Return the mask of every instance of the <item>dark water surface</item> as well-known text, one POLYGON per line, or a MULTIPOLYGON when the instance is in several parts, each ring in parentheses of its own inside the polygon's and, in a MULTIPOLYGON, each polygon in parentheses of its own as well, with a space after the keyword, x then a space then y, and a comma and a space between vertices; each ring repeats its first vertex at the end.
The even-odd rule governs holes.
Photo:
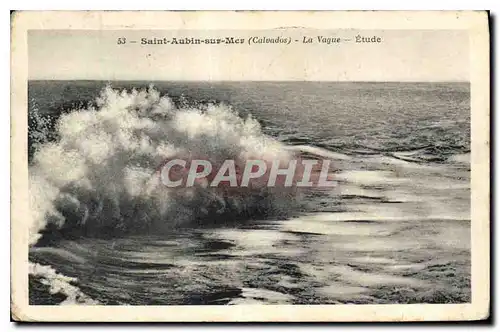
MULTIPOLYGON (((235 304, 256 303, 283 304, 382 303, 453 303, 470 302, 470 85, 463 83, 341 83, 319 82, 153 82, 160 94, 167 94, 178 104, 222 102, 232 106, 242 118, 250 114, 260 123, 263 133, 283 143, 286 148, 308 156, 322 157, 334 161, 338 186, 329 191, 311 190, 300 196, 302 207, 286 217, 229 219, 220 224, 179 225, 160 233, 118 235, 112 231, 105 237, 59 234, 58 227, 48 226, 37 230, 45 234, 30 250, 30 303, 178 304, 235 304)), ((55 119, 45 120, 48 115, 57 118, 60 114, 92 108, 101 109, 95 99, 107 82, 85 81, 33 81, 29 83, 30 131, 30 154, 44 157, 44 163, 31 159, 30 174, 44 174, 44 167, 61 173, 49 181, 60 190, 68 169, 47 163, 51 156, 47 145, 56 143, 71 151, 98 159, 102 169, 111 163, 99 154, 108 136, 85 136, 79 127, 83 120, 69 121, 60 135, 53 131, 55 119), (66 142, 72 137, 77 137, 77 143, 59 143, 61 134, 66 142)), ((130 89, 111 105, 118 108, 133 88, 146 88, 150 82, 112 82, 112 88, 130 89)), ((104 193, 95 186, 111 176, 97 178, 86 166, 82 174, 90 179, 91 193, 104 193)), ((195 132, 215 125, 208 123, 180 123, 195 132)), ((205 145, 214 152, 219 143, 215 134, 205 145)), ((101 216, 108 216, 114 205, 100 204, 101 216)), ((125 126, 129 118, 118 116, 109 123, 125 126)), ((123 199, 123 193, 115 191, 117 201, 123 199)))

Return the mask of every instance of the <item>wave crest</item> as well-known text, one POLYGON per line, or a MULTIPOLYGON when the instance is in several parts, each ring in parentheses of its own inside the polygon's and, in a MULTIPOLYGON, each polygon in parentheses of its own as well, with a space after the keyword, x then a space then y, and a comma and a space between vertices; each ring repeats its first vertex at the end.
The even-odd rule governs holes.
POLYGON ((30 166, 30 187, 31 221, 30 238, 32 245, 40 238, 42 230, 58 229, 70 233, 77 230, 80 235, 113 235, 117 232, 156 231, 195 221, 212 221, 218 218, 248 218, 255 214, 271 215, 284 214, 295 202, 297 198, 288 191, 265 188, 254 193, 228 197, 209 188, 195 188, 173 191, 160 184, 157 174, 157 168, 164 160, 178 155, 203 157, 220 166, 225 159, 242 160, 255 159, 288 161, 294 154, 282 144, 262 133, 259 123, 250 116, 242 118, 230 106, 222 104, 189 104, 177 105, 169 96, 163 96, 152 86, 145 90, 119 91, 107 86, 101 93, 94 106, 76 110, 60 116, 55 127, 58 139, 38 146, 30 166))

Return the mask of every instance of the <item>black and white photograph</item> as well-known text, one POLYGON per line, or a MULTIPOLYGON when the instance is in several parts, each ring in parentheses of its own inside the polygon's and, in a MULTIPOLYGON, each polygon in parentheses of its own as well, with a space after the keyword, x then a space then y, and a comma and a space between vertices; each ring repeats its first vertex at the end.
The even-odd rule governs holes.
MULTIPOLYGON (((288 26, 268 27, 269 21, 261 26, 213 29, 196 28, 135 29, 35 28, 26 29, 27 59, 24 143, 27 183, 22 221, 27 258, 15 257, 25 262, 27 305, 32 308, 43 306, 75 308, 100 307, 144 306, 229 308, 249 305, 265 312, 266 305, 328 307, 334 316, 336 308, 376 305, 470 305, 473 301, 473 284, 488 274, 485 259, 483 272, 473 275, 472 248, 488 242, 488 201, 474 207, 473 197, 487 198, 488 176, 482 190, 474 189, 471 179, 475 168, 489 171, 488 147, 474 143, 473 114, 474 77, 479 70, 471 51, 476 37, 468 29, 451 27, 389 28, 379 25, 322 29, 289 22, 288 26), (482 229, 476 236, 472 224, 482 229)), ((487 16, 470 12, 457 15, 458 22, 478 21, 487 35, 487 16)), ((475 124, 489 130, 487 109, 478 109, 475 124)))

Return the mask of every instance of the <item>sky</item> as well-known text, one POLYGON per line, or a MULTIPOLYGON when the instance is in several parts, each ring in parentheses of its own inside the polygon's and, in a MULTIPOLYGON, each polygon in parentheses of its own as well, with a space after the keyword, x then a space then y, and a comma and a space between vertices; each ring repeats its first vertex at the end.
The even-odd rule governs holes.
POLYGON ((150 30, 146 31, 132 30, 111 31, 95 30, 30 30, 28 36, 28 51, 29 79, 70 80, 80 79, 97 80, 204 80, 222 81, 226 80, 327 81, 469 81, 469 38, 466 30, 457 30, 316 30, 297 28, 293 29, 254 30, 150 30), (171 39, 172 37, 217 38, 233 37, 245 39, 244 45, 140 45, 141 38, 171 39), (290 38, 292 44, 248 44, 248 39, 253 37, 290 38), (348 39, 338 44, 318 44, 318 36, 348 39), (381 38, 381 43, 355 43, 357 35, 368 37, 376 36, 381 38), (126 38, 128 42, 118 46, 117 38, 126 38), (312 37, 313 43, 304 44, 302 39, 312 37), (138 43, 131 44, 132 39, 138 43))

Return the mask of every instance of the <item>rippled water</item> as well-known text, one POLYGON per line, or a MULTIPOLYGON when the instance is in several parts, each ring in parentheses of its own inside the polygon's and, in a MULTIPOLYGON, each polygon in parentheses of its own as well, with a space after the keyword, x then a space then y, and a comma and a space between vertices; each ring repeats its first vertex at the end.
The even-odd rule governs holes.
MULTIPOLYGON (((223 224, 180 225, 165 233, 118 235, 104 238, 48 233, 31 250, 30 300, 31 304, 64 303, 144 304, 235 304, 258 303, 278 304, 391 303, 453 303, 470 301, 470 191, 469 88, 467 84, 378 83, 158 83, 159 89, 174 97, 182 94, 202 102, 221 100, 231 104, 243 115, 250 113, 260 122, 265 133, 287 144, 289 148, 306 156, 324 157, 334 160, 338 185, 334 190, 309 190, 301 199, 302 207, 286 218, 253 218, 242 220, 226 220, 223 224)), ((31 82, 30 97, 40 110, 53 113, 77 102, 90 102, 101 88, 103 82, 31 82)), ((140 86, 145 83, 114 83, 123 87, 140 86)))

